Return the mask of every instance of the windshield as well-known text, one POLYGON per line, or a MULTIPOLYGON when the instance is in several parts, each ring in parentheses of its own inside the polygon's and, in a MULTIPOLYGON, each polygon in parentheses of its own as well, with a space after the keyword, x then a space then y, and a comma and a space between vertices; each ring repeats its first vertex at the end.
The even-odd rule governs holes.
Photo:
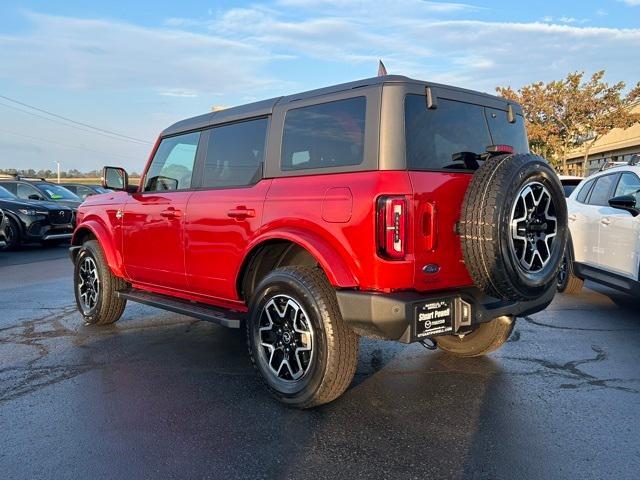
POLYGON ((53 184, 40 184, 39 186, 41 190, 45 193, 47 197, 53 200, 67 200, 76 201, 80 202, 81 200, 78 196, 73 193, 65 188, 61 186, 53 184))
POLYGON ((5 199, 15 200, 17 197, 10 192, 6 189, 4 187, 0 186, 0 198, 5 199))

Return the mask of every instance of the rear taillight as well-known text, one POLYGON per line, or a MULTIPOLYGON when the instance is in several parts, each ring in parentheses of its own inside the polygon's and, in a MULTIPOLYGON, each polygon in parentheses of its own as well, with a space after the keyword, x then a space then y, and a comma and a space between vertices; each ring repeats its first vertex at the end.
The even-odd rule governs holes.
POLYGON ((404 258, 406 254, 407 220, 407 199, 403 196, 383 196, 378 199, 377 204, 377 244, 379 254, 384 257, 395 260, 404 258))
POLYGON ((513 154, 514 152, 514 148, 509 145, 502 144, 498 145, 492 145, 488 147, 487 147, 486 151, 491 154, 513 154))

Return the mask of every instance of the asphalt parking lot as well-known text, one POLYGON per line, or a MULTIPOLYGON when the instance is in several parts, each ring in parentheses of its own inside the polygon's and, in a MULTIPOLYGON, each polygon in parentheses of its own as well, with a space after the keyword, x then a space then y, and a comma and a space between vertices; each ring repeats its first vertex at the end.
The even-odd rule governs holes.
POLYGON ((507 346, 484 359, 459 360, 419 346, 362 340, 356 379, 345 395, 333 403, 308 412, 286 408, 269 397, 247 358, 243 333, 130 303, 123 318, 112 327, 85 327, 75 311, 71 280, 72 269, 65 247, 0 253, 0 475, 2 479, 117 478, 413 478, 562 479, 638 478, 640 455, 640 300, 589 283, 582 296, 558 296, 548 310, 519 321, 507 346))

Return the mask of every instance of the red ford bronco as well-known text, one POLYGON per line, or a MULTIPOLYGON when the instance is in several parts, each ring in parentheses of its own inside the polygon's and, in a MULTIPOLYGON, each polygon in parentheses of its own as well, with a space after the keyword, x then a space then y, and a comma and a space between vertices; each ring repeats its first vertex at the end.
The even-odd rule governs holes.
POLYGON ((481 356, 501 346, 512 332, 516 317, 540 311, 551 302, 566 240, 566 206, 560 182, 546 161, 530 153, 520 107, 499 97, 397 76, 382 76, 209 113, 176 123, 160 134, 138 187, 131 187, 124 169, 105 166, 103 186, 117 192, 89 197, 80 207, 71 252, 78 309, 88 324, 105 325, 119 320, 128 299, 235 328, 246 326, 249 354, 270 391, 284 403, 307 409, 333 400, 347 390, 356 369, 359 335, 403 342, 422 342, 456 356, 481 356))

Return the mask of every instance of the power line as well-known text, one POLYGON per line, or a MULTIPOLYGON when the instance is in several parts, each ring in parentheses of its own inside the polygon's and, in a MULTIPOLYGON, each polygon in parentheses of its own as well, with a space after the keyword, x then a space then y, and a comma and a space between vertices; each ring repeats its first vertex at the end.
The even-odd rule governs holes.
POLYGON ((3 133, 41 142, 48 143, 68 148, 77 149, 90 152, 95 153, 109 157, 119 157, 124 159, 135 160, 140 160, 137 158, 124 155, 111 153, 107 153, 95 150, 80 146, 67 144, 51 140, 22 134, 1 129, 0 128, 0 133, 3 133))
POLYGON ((52 118, 22 109, 18 107, 0 102, 0 106, 14 110, 22 113, 28 115, 43 119, 51 122, 57 124, 82 131, 94 134, 102 135, 107 138, 120 141, 124 141, 132 143, 136 145, 145 147, 147 146, 146 142, 144 145, 139 142, 134 142, 125 138, 114 136, 110 134, 106 134, 63 122, 52 118))
POLYGON ((11 102, 46 114, 56 118, 100 132, 123 138, 132 141, 149 145, 151 145, 151 142, 132 137, 113 131, 94 126, 86 123, 77 121, 37 107, 28 104, 0 94, 0 98, 11 102))

